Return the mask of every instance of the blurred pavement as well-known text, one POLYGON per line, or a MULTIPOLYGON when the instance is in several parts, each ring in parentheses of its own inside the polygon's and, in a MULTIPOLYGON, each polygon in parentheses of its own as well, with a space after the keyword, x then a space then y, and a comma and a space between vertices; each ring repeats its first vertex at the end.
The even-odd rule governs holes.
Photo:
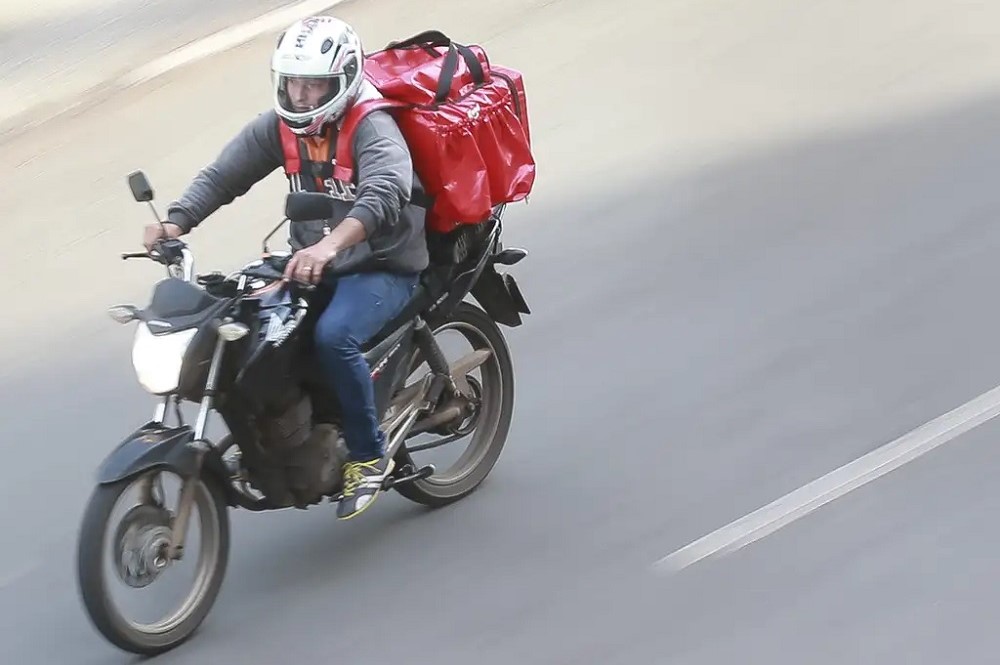
MULTIPOLYGON (((517 408, 508 447, 490 479, 475 495, 443 511, 423 512, 392 493, 358 523, 337 524, 332 508, 264 515, 235 514, 233 559, 220 600, 195 640, 157 663, 382 662, 524 664, 991 663, 999 646, 995 588, 996 423, 988 424, 738 553, 663 578, 650 571, 655 560, 1000 384, 996 285, 1000 280, 1000 113, 1000 6, 994 3, 866 0, 659 1, 507 0, 471 5, 453 0, 364 0, 338 8, 373 48, 430 27, 486 46, 493 60, 525 71, 540 173, 531 204, 510 207, 504 242, 531 251, 515 272, 534 314, 509 334, 517 371, 517 408)), ((136 249, 149 211, 131 201, 124 176, 143 167, 157 191, 161 209, 242 125, 268 106, 270 35, 4 143, 0 155, 8 294, 0 336, 0 441, 8 455, 0 470, 0 520, 9 546, 0 551, 0 640, 12 664, 130 663, 91 630, 76 599, 72 573, 75 532, 96 464, 153 407, 130 374, 130 329, 115 326, 103 312, 111 303, 143 301, 159 268, 118 261, 117 253, 136 249)), ((282 211, 284 186, 279 172, 190 237, 202 271, 229 269, 251 258, 282 211)), ((248 6, 218 2, 219 22, 234 21, 248 6)))

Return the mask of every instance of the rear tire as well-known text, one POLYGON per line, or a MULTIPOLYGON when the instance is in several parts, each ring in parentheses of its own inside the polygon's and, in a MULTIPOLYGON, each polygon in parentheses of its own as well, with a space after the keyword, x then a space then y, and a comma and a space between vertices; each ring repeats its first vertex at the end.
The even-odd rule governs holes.
MULTIPOLYGON (((438 475, 396 486, 396 490, 407 499, 426 506, 439 507, 454 503, 475 491, 493 469, 505 446, 513 415, 515 393, 513 364, 508 344, 501 330, 491 317, 478 307, 463 301, 456 308, 450 317, 434 329, 435 336, 443 328, 459 326, 469 332, 475 331, 480 339, 471 343, 478 348, 488 348, 493 356, 485 362, 482 395, 484 405, 494 395, 500 395, 495 403, 496 414, 486 422, 478 422, 472 434, 473 441, 480 436, 480 427, 486 426, 493 429, 492 435, 472 452, 472 445, 465 455, 474 455, 468 468, 461 469, 452 480, 438 475), (486 381, 485 370, 489 366, 492 370, 490 379, 486 381)), ((400 451, 400 459, 411 462, 405 442, 400 451)))

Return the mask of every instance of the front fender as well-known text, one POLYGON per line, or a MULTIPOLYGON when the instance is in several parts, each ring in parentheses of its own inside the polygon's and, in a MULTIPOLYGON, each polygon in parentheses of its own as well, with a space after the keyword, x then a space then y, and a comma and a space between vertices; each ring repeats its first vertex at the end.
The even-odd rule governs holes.
MULTIPOLYGON (((98 484, 110 484, 136 476, 153 469, 169 469, 184 478, 192 477, 198 470, 197 451, 188 445, 195 438, 191 426, 167 427, 151 421, 127 437, 104 459, 97 473, 98 484)), ((203 465, 217 472, 223 466, 214 449, 206 453, 203 465)))

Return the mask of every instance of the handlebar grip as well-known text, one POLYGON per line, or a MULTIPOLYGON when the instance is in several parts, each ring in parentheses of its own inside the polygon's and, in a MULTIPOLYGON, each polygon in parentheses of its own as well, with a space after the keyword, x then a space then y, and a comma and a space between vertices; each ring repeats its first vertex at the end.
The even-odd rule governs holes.
MULTIPOLYGON (((283 273, 265 264, 264 266, 260 266, 253 268, 245 269, 240 273, 250 278, 257 278, 267 280, 283 280, 283 273)), ((300 282, 294 279, 291 283, 295 287, 307 291, 312 291, 316 289, 316 285, 300 282)))
POLYGON ((260 266, 258 267, 245 269, 241 272, 248 277, 269 280, 281 279, 283 276, 283 272, 276 271, 268 266, 260 266))

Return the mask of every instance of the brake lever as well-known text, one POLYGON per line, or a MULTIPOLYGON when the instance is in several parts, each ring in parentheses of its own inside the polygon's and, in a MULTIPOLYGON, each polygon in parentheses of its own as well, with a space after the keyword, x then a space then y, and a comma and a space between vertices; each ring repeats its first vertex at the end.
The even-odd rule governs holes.
POLYGON ((122 260, 139 258, 143 258, 162 263, 165 263, 163 253, 153 249, 152 251, 140 252, 130 252, 122 253, 121 256, 122 260))

